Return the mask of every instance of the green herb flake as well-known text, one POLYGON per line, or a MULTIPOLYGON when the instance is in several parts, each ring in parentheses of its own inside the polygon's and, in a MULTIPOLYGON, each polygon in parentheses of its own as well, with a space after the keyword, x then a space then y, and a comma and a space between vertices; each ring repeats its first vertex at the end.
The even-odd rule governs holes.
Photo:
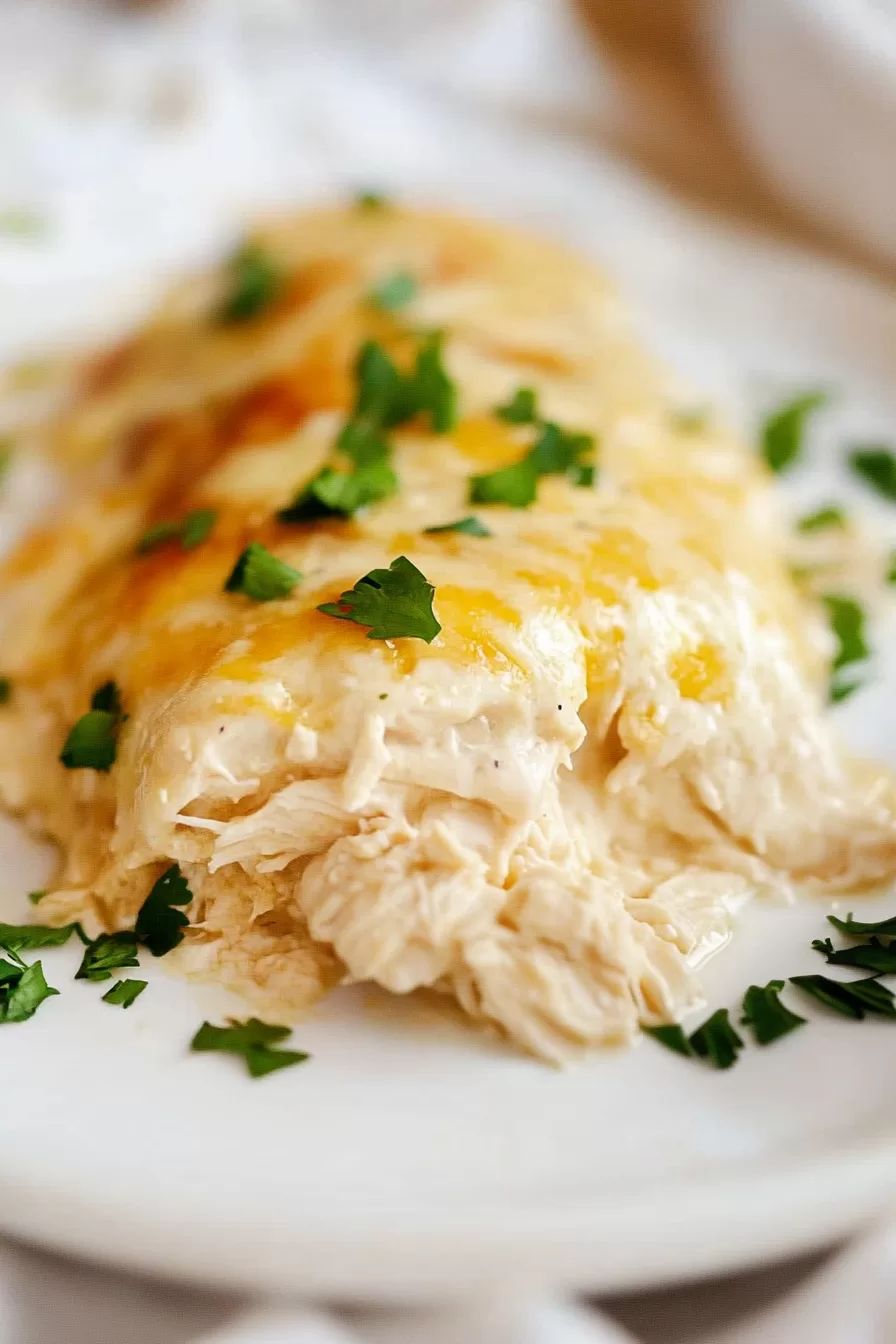
POLYGON ((378 427, 362 418, 355 418, 348 421, 343 427, 337 439, 337 449, 357 467, 368 467, 387 463, 391 456, 391 450, 388 442, 382 435, 378 427))
POLYGON ((443 335, 437 331, 429 336, 418 353, 414 372, 411 382, 411 394, 416 413, 429 414, 432 431, 439 434, 448 432, 455 427, 457 419, 457 388, 445 369, 443 354, 443 335))
POLYGON ((12 436, 8 435, 0 435, 0 483, 5 478, 11 468, 14 459, 15 445, 12 436))
POLYGON ((116 760, 119 716, 104 710, 91 710, 74 724, 67 737, 60 755, 61 762, 68 769, 88 768, 108 772, 116 760))
POLYGON ((537 396, 536 390, 530 387, 519 387, 506 404, 499 406, 495 409, 496 416, 509 423, 516 424, 524 424, 535 423, 538 419, 537 396))
POLYGON ((384 277, 375 284, 368 293, 368 301, 376 307, 387 312, 396 312, 414 299, 418 291, 416 278, 408 271, 398 270, 384 277))
POLYGON ((186 515, 180 528, 180 538, 182 547, 186 550, 194 549, 205 541, 211 533, 217 521, 217 511, 205 508, 192 511, 186 515))
POLYGON ((353 418, 363 420, 376 427, 393 425, 406 416, 401 405, 402 400, 403 378, 394 362, 382 346, 377 341, 367 340, 360 348, 355 365, 355 376, 357 388, 353 418))
POLYGON ((10 678, 6 677, 0 677, 0 705, 4 705, 8 703, 11 697, 12 689, 12 683, 10 678))
POLYGON ((491 538, 494 534, 473 514, 451 523, 430 527, 424 530, 426 535, 436 535, 452 533, 482 538, 491 538))
POLYGON ((363 509, 394 495, 399 487, 397 477, 387 461, 379 461, 345 472, 326 466, 302 489, 291 504, 278 513, 278 519, 285 524, 303 523, 331 517, 352 517, 363 509))
POLYGON ((830 939, 812 941, 812 947, 824 955, 828 964, 839 965, 846 965, 871 971, 878 975, 896 974, 896 945, 885 944, 872 937, 869 942, 836 950, 830 939))
POLYGON ((554 422, 548 422, 543 425, 540 435, 529 454, 528 459, 539 476, 564 474, 577 467, 582 456, 594 449, 594 438, 590 434, 566 431, 554 422))
POLYGON ((848 460, 852 470, 879 494, 887 499, 896 501, 896 455, 885 445, 870 444, 856 447, 849 455, 848 460))
POLYGON ((824 390, 815 390, 802 395, 783 406, 767 418, 762 430, 762 454, 767 465, 775 473, 782 472, 794 464, 802 455, 806 426, 811 415, 830 401, 830 393, 824 390))
POLYGON ((94 693, 91 699, 91 710, 105 712, 120 718, 122 711, 121 699, 119 689, 113 680, 109 680, 98 688, 94 693))
POLYGON ((848 665, 865 660, 870 653, 865 636, 865 619, 863 609, 855 599, 836 594, 824 594, 823 600, 827 609, 832 632, 837 640, 837 649, 832 665, 835 672, 848 665))
POLYGON ((260 543, 252 542, 240 555, 224 586, 226 592, 239 593, 260 602, 283 599, 289 596, 302 577, 299 572, 276 557, 260 543))
POLYGON ((642 1026, 642 1032, 656 1040, 667 1049, 686 1057, 692 1057, 694 1053, 682 1028, 679 1024, 666 1024, 652 1027, 642 1026))
POLYGON ((189 905, 194 898, 178 864, 174 863, 156 881, 138 913, 135 925, 135 934, 137 942, 146 947, 154 957, 160 957, 171 951, 183 941, 183 931, 189 921, 183 910, 176 908, 189 905))
POLYGON ((571 469, 569 473, 569 478, 572 484, 577 487, 584 488, 593 489, 597 476, 597 470, 594 464, 584 464, 571 469))
POLYGON ((258 1078, 278 1070, 305 1062, 311 1057, 306 1053, 275 1048, 292 1034, 288 1027, 268 1025, 252 1017, 243 1023, 232 1019, 228 1027, 220 1027, 204 1022, 192 1040, 190 1048, 195 1052, 224 1052, 242 1056, 251 1077, 258 1078))
POLYGON ((43 1002, 60 992, 47 984, 41 962, 38 961, 22 970, 17 980, 8 982, 4 993, 0 994, 0 1024, 20 1023, 32 1018, 43 1002))
POLYGON ((373 212, 388 208, 391 203, 386 194, 378 190, 365 189, 357 192, 354 199, 355 206, 360 210, 373 212))
POLYGON ((102 934, 87 946, 75 978, 91 981, 100 981, 110 979, 114 970, 139 966, 136 935, 132 932, 124 931, 112 934, 102 934))
POLYGON ((367 639, 419 638, 430 644, 442 629, 433 612, 434 588, 420 571, 405 556, 398 556, 387 569, 376 569, 361 578, 352 589, 342 593, 336 602, 322 604, 317 609, 326 615, 369 627, 367 639))
POLYGON ((793 1012, 782 1003, 779 996, 784 987, 784 981, 775 980, 762 987, 752 984, 746 992, 743 1001, 743 1023, 750 1026, 758 1045, 763 1046, 770 1044, 805 1024, 806 1019, 793 1012))
POLYGON ((530 458, 526 457, 519 462, 492 472, 474 476, 470 479, 468 496, 470 504, 505 504, 514 508, 527 508, 536 500, 538 473, 530 458))
POLYGON ((745 1043, 730 1023, 728 1009, 719 1009, 708 1018, 706 1022, 691 1035, 689 1043, 693 1053, 705 1059, 716 1069, 725 1070, 732 1067, 745 1043))
POLYGON ((43 948, 66 945, 76 928, 75 924, 69 924, 58 927, 39 925, 15 925, 0 923, 0 949, 12 954, 43 948))
POLYGON ((875 976, 849 982, 839 982, 822 975, 804 975, 790 978, 790 983, 834 1011, 855 1020, 863 1020, 868 1012, 886 1017, 896 1019, 896 1002, 891 992, 881 985, 875 976))
POLYGON ((896 915, 876 922, 866 922, 856 921, 850 912, 845 920, 833 915, 827 916, 828 922, 841 933, 847 936, 855 938, 862 938, 871 936, 896 938, 896 915))
POLYGON ((231 258, 226 267, 227 292, 218 309, 217 316, 219 322, 226 325, 239 324, 253 319, 269 307, 280 295, 284 282, 284 277, 279 267, 259 245, 250 242, 243 245, 231 258))
POLYGON ((896 584, 896 551, 891 551, 885 576, 885 581, 889 584, 896 584))
POLYGON ((30 904, 36 906, 46 897, 48 893, 46 890, 41 889, 29 892, 27 898, 30 904))
POLYGON ((142 535, 137 543, 136 549, 139 554, 148 553, 178 536, 180 529, 180 524, 171 520, 164 520, 149 527, 142 535))
POLYGON ((797 522, 797 530, 803 533, 810 533, 831 528, 845 528, 847 519, 843 509, 835 505, 829 505, 821 508, 800 518, 797 522))
POLYGON ((864 684, 861 680, 840 677, 835 675, 829 684, 828 693, 829 704, 839 704, 850 698, 854 693, 861 689, 864 684))
POLYGON ((118 982, 102 996, 103 1002, 116 1006, 120 1006, 126 1010, 130 1008, 147 986, 148 982, 128 979, 118 982))

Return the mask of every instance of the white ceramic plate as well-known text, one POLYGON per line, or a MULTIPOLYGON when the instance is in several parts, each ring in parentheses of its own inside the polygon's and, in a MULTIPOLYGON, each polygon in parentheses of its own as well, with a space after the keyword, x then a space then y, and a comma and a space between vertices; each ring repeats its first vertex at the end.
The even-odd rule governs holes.
MULTIPOLYGON (((252 1083, 230 1058, 189 1056, 185 1048, 200 1018, 221 1008, 150 967, 151 988, 127 1014, 101 1004, 98 988, 71 982, 76 950, 44 954, 50 980, 64 989, 29 1025, 0 1034, 0 1228, 30 1239, 122 1264, 221 1283, 374 1299, 471 1292, 538 1278, 594 1290, 620 1289, 754 1263, 822 1243, 873 1215, 896 1196, 896 1081, 893 1024, 845 1022, 822 1016, 774 1049, 749 1051, 734 1071, 720 1075, 692 1065, 646 1041, 628 1054, 601 1054, 569 1073, 552 1072, 466 1030, 436 1010, 358 991, 337 993, 295 1036, 315 1057, 307 1066, 252 1083)), ((534 140, 526 147, 454 122, 435 171, 429 142, 395 160, 344 156, 345 179, 415 183, 417 193, 540 224, 589 248, 611 265, 638 305, 649 335, 702 384, 737 404, 821 379, 843 391, 814 447, 814 465, 793 486, 808 504, 849 489, 835 466, 835 447, 844 433, 879 434, 896 429, 892 384, 896 305, 859 282, 686 216, 610 165, 534 140)), ((737 942, 708 969, 710 1003, 735 1005, 747 982, 822 968, 808 942, 824 930, 824 908, 806 907, 746 911, 737 942)), ((896 754, 896 721, 884 667, 876 686, 841 710, 841 719, 856 745, 896 754)), ((7 919, 26 915, 22 894, 42 878, 39 859, 10 825, 0 833, 7 919)), ((96 282, 34 292, 30 333, 96 312, 96 282)), ((8 516, 29 490, 23 468, 6 500, 8 516)))

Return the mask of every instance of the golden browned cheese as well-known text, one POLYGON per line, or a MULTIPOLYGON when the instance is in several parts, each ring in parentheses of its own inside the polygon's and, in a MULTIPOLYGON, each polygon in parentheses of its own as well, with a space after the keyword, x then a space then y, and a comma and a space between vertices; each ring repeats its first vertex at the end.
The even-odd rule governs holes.
POLYGON ((694 1000, 689 966, 724 937, 724 912, 750 889, 798 880, 856 888, 890 870, 894 853, 888 782, 868 788, 830 744, 819 710, 826 651, 814 611, 789 581, 778 512, 763 465, 715 416, 695 427, 691 396, 645 354, 615 293, 580 259, 505 228, 390 207, 319 210, 258 228, 251 240, 282 277, 270 302, 246 321, 220 320, 231 279, 226 266, 183 283, 142 330, 82 364, 70 402, 46 431, 46 448, 68 477, 64 501, 3 565, 4 668, 16 688, 0 729, 0 785, 7 803, 57 839, 65 856, 51 915, 88 911, 109 928, 128 924, 163 864, 181 862, 195 896, 186 951, 204 950, 193 966, 293 1010, 344 974, 402 991, 433 983, 537 1053, 629 1035, 638 1019, 663 1020, 694 1000), (341 463, 334 441, 356 403, 358 350, 372 339, 405 371, 434 329, 459 400, 454 424, 437 434, 425 414, 388 430, 399 491, 353 517, 290 525, 276 516, 325 463, 341 463), (531 508, 470 504, 471 478, 519 462, 540 431, 495 414, 520 386, 535 389, 541 418, 594 438, 592 487, 563 474, 542 476, 531 508), (364 628, 319 612, 364 574, 406 555, 434 586, 437 639, 367 640, 364 628), (57 758, 68 729, 106 680, 119 685, 126 716, 113 771, 65 770, 57 758), (303 575, 289 598, 261 603, 223 590, 237 557, 257 541, 303 575), (545 864, 595 924, 573 934, 541 925, 545 864), (445 934, 419 915, 468 864, 484 883, 476 918, 445 901, 445 934), (175 538, 141 552, 147 527, 213 509, 212 533, 192 550, 175 538), (417 292, 396 312, 383 312, 370 293, 396 270, 412 274, 417 292), (335 877, 380 917, 369 946, 349 907, 334 908, 335 877), (474 513, 491 536, 426 532, 474 513), (564 977, 585 976, 591 1007, 577 1018, 564 977), (663 904, 682 871, 698 895, 663 904), (535 1027, 522 1007, 526 979, 539 1006, 535 1027), (225 761, 216 755, 215 736, 236 744, 225 761), (377 902, 387 872, 394 907, 377 902))

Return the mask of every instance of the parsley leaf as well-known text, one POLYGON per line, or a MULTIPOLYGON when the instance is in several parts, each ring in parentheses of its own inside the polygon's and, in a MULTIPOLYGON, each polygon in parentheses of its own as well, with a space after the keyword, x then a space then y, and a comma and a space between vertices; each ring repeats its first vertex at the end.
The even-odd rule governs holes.
POLYGON ((91 699, 91 710, 106 712, 120 718, 122 711, 121 698, 119 689, 113 680, 109 680, 98 688, 94 693, 91 699))
POLYGON ((26 899, 33 905, 37 905, 47 896, 48 892, 42 889, 30 891, 26 899))
POLYGON ((834 505, 828 505, 800 518, 797 523, 797 530, 804 533, 809 533, 833 527, 843 528, 846 524, 846 515, 841 507, 834 505))
POLYGON ((361 418, 355 418, 346 422, 337 439, 337 448, 357 467, 373 466, 388 462, 391 456, 391 450, 389 444, 381 434, 377 426, 361 418))
POLYGON ((896 1002, 892 993, 879 983, 875 976, 849 982, 839 982, 822 975, 805 975, 789 978, 791 983, 832 1010, 856 1020, 863 1020, 867 1012, 896 1019, 896 1002))
POLYGON ((291 1035, 291 1030, 286 1027, 268 1025, 254 1018, 243 1022, 231 1020, 229 1027, 220 1027, 204 1022, 192 1040, 190 1048, 195 1052, 225 1052, 242 1056, 251 1077, 262 1077, 269 1073, 304 1062, 311 1057, 306 1053, 273 1048, 291 1035))
POLYGON ((215 525, 218 516, 215 510, 205 508, 192 511, 186 515, 182 521, 165 520, 154 525, 146 531, 137 543, 137 552, 146 553, 171 540, 179 538, 183 550, 192 550, 207 539, 215 525))
POLYGON ((885 446, 871 444, 855 448, 849 455, 849 463, 854 472, 859 476, 878 493, 890 500, 896 500, 896 455, 885 446))
POLYGON ((593 488, 597 475, 597 470, 594 464, 585 464, 572 468, 569 473, 569 478, 572 484, 578 487, 585 488, 593 488))
POLYGON ((866 943, 835 950, 830 939, 812 941, 812 947, 824 955, 828 964, 847 965, 871 971, 878 975, 896 974, 896 946, 884 944, 873 938, 866 943))
POLYGON ((306 522, 333 516, 351 517, 364 508, 394 495, 399 487, 397 477, 386 460, 359 466, 345 473, 327 465, 299 492, 292 504, 278 513, 279 521, 289 524, 306 522))
POLYGON ((355 197, 355 204, 358 209, 366 211, 374 211, 383 209, 388 207, 390 203, 389 198, 382 192, 378 190, 365 189, 358 192, 355 197))
POLYGON ((805 1024, 806 1020, 793 1012, 782 1003, 779 996, 784 987, 784 982, 776 979, 763 986, 751 985, 746 992, 743 1001, 743 1023, 751 1027, 758 1045, 762 1046, 770 1044, 805 1024))
POLYGON ((839 704, 851 697, 854 693, 862 688, 863 683, 859 680, 852 680, 834 675, 829 686, 828 696, 830 704, 839 704))
POLYGON ((519 387, 511 399, 505 404, 496 408, 495 415, 509 423, 518 424, 534 423, 538 419, 537 396, 535 389, 528 387, 519 387))
POLYGON ((299 572, 276 557, 260 543, 253 542, 242 552, 225 584, 225 591, 242 594, 258 602, 288 598, 302 577, 299 572))
POLYGON ((896 915, 877 922, 865 922, 854 920, 850 912, 845 920, 833 915, 827 917, 828 922, 842 933, 848 936, 858 938, 869 936, 888 936, 896 938, 896 915))
POLYGON ((60 755, 61 762, 68 769, 89 768, 107 772, 115 762, 117 750, 117 736, 120 720, 119 715, 103 710, 91 710, 74 724, 67 737, 60 755))
POLYGON ((762 454, 766 463, 772 471, 778 473, 793 465, 802 453, 805 428, 811 414, 829 402, 830 394, 822 389, 803 394, 777 410, 766 419, 762 432, 762 454))
POLYGON ((426 535, 435 535, 453 533, 483 538, 489 538, 494 535, 479 519, 471 515, 448 524, 429 527, 424 530, 426 535))
POLYGON ((535 501, 537 493, 538 472, 528 456, 516 463, 489 473, 473 476, 469 483, 469 502, 473 504, 492 504, 503 503, 515 508, 527 508, 535 501))
POLYGON ((642 1026, 642 1031, 656 1040, 666 1048, 685 1057, 693 1057, 693 1052, 687 1037, 679 1024, 665 1024, 654 1027, 642 1026))
POLYGON ((269 307, 280 294, 284 279, 280 269, 258 244, 247 242, 231 258, 227 266, 228 292, 218 309, 217 318, 223 324, 237 324, 250 320, 269 307))
POLYGON ((69 924, 59 927, 35 925, 15 925, 0 923, 0 948, 12 954, 39 948, 61 946, 65 945, 76 930, 76 924, 69 924))
POLYGON ((405 415, 401 402, 402 398, 403 378, 393 360, 378 342, 367 340, 361 347, 355 363, 355 373, 357 389, 353 418, 362 419, 375 426, 390 426, 409 416, 405 415))
POLYGON ((111 978, 113 970, 135 967, 139 965, 136 936, 133 932, 125 931, 112 934, 102 934, 87 946, 80 966, 74 979, 85 979, 89 981, 99 981, 111 978))
POLYGON ((690 1047, 695 1054, 706 1059, 717 1069, 726 1070, 736 1062, 739 1052, 743 1049, 744 1043, 742 1039, 730 1023, 728 1009, 719 1009, 709 1017, 705 1023, 693 1033, 689 1039, 690 1047))
POLYGON ((544 475, 562 474, 579 465, 579 458, 585 453, 592 450, 594 445, 594 438, 590 434, 563 431, 555 422, 546 422, 543 426, 540 436, 531 450, 528 458, 539 476, 544 475))
POLYGON ((129 980, 118 981, 102 998, 103 1002, 126 1009, 130 1008, 135 1001, 147 986, 147 981, 129 980))
POLYGON ((188 924, 188 918, 182 910, 175 908, 189 905, 193 898, 189 887, 181 872, 179 865, 175 862, 155 882, 137 916, 134 930, 137 941, 148 949, 153 956, 160 957, 171 951, 183 941, 183 930, 188 924))
POLYGON ((436 332, 429 336, 417 355, 415 370, 410 382, 410 390, 415 413, 429 413, 433 433, 446 433, 454 427, 457 417, 457 388, 445 369, 442 352, 443 338, 442 333, 436 332))
POLYGON ((870 652, 865 639, 864 613, 860 605, 853 598, 832 594, 825 594, 823 599, 828 611, 832 631, 839 645, 832 665, 834 672, 853 663, 865 660, 870 652))
POLYGON ((0 677, 0 705, 8 704, 11 696, 12 684, 11 679, 7 677, 0 677))
POLYGON ((392 359, 379 343, 369 340, 361 346, 355 369, 358 388, 353 416, 367 420, 370 424, 387 428, 406 422, 418 414, 428 413, 433 431, 441 434, 453 428, 456 420, 456 387, 444 368, 442 353, 443 336, 437 332, 430 335, 418 351, 413 372, 406 376, 400 372, 392 359))
POLYGON ((378 281, 368 293, 368 301, 383 311, 394 312, 406 305, 416 296, 418 288, 416 279, 409 271, 397 270, 378 281))
POLYGON ((405 556, 398 556, 387 569, 375 569, 357 581, 352 589, 342 593, 336 602, 323 604, 316 608, 324 614, 370 627, 367 639, 419 638, 430 644, 442 629, 433 612, 432 604, 435 590, 422 573, 405 556))
POLYGON ((5 993, 0 994, 0 1024, 24 1022, 34 1016, 40 1006, 46 999, 58 995, 59 991, 47 984, 43 971, 42 962, 38 961, 22 970, 17 980, 8 984, 5 993))

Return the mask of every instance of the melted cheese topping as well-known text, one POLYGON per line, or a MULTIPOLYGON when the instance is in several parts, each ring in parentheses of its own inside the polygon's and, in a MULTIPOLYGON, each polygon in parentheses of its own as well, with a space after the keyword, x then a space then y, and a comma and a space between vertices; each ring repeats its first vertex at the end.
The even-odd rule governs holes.
POLYGON ((856 890, 892 875, 896 850, 892 781, 843 759, 822 720, 820 688, 827 652, 814 611, 787 578, 781 524, 762 465, 720 424, 676 429, 681 392, 642 351, 613 292, 579 260, 523 236, 454 219, 388 209, 315 212, 261 229, 256 239, 289 278, 272 304, 250 321, 224 326, 215 317, 227 277, 213 272, 182 285, 143 330, 82 366, 71 402, 46 430, 47 447, 69 476, 65 504, 6 560, 3 589, 4 661, 16 692, 0 716, 0 789, 7 804, 58 840, 65 861, 41 914, 126 928, 162 867, 179 861, 193 890, 189 936, 174 956, 187 972, 221 978, 270 1013, 289 1016, 340 979, 374 980, 399 994, 432 985, 454 995, 467 1012, 549 1060, 678 1016, 700 1000, 694 967, 727 939, 732 909, 754 890, 856 890), (444 329, 446 365, 459 390, 459 421, 444 435, 415 420, 389 432, 400 493, 348 520, 286 526, 276 515, 329 458, 355 397, 354 359, 364 339, 376 339, 407 369, 422 329, 444 329), (520 385, 535 388, 543 417, 596 438, 596 486, 584 489, 562 476, 542 477, 532 508, 469 505, 470 477, 518 462, 538 432, 495 416, 520 385), (438 638, 379 640, 316 609, 403 554, 434 584, 438 638), (64 770, 57 757, 68 730, 105 680, 118 684, 126 712, 113 771, 64 770), (303 575, 290 597, 262 604, 223 589, 238 554, 256 540, 303 575), (147 527, 201 508, 216 510, 214 531, 192 551, 173 540, 142 554, 136 544, 147 527), (367 298, 371 285, 400 267, 416 276, 418 294, 400 314, 379 313, 367 298), (425 532, 474 512, 493 536, 425 532))

